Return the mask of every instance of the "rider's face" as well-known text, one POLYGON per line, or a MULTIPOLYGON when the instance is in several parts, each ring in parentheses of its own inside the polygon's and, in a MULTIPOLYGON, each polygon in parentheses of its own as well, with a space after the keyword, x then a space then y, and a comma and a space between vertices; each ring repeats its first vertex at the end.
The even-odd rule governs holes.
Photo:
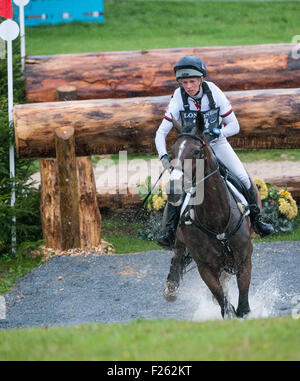
POLYGON ((179 82, 183 87, 187 94, 191 96, 195 96, 200 90, 202 82, 202 78, 194 77, 190 78, 184 78, 179 80, 179 82))

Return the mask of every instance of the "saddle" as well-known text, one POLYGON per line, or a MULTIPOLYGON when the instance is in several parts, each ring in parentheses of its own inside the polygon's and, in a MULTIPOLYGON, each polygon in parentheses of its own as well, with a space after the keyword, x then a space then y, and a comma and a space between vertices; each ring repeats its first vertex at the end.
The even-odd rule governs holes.
MULTIPOLYGON (((245 186, 239 178, 226 167, 224 163, 220 160, 216 158, 219 167, 219 171, 226 185, 228 190, 232 195, 241 211, 241 213, 245 213, 248 209, 248 191, 245 186)), ((192 194, 185 195, 184 203, 182 203, 181 209, 180 216, 182 216, 186 209, 189 203, 190 198, 194 196, 192 194)))
POLYGON ((217 159, 218 164, 220 173, 224 180, 226 184, 228 189, 233 195, 237 202, 240 202, 246 205, 248 204, 248 191, 247 189, 240 179, 233 173, 229 170, 221 160, 217 159))

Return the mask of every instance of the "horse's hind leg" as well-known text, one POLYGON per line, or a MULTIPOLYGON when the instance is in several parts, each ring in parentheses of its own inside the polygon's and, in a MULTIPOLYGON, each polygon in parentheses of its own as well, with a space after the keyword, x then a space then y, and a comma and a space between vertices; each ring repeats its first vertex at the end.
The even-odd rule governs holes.
POLYGON ((167 301, 174 301, 177 299, 179 286, 184 264, 183 263, 183 258, 185 251, 185 245, 179 241, 177 241, 176 246, 174 250, 174 255, 172 259, 171 258, 171 263, 169 273, 167 279, 166 287, 164 291, 164 296, 167 301))
POLYGON ((229 302, 223 290, 218 274, 218 272, 213 270, 209 267, 205 265, 198 266, 198 270, 203 280, 206 284, 219 304, 220 305, 222 317, 226 319, 231 319, 236 317, 236 313, 234 308, 229 302))
POLYGON ((237 274, 237 282, 239 290, 239 298, 237 312, 237 316, 242 318, 243 317, 250 312, 250 308, 249 304, 248 295, 250 283, 251 275, 251 267, 252 269, 251 260, 251 256, 249 253, 243 267, 241 268, 237 274))

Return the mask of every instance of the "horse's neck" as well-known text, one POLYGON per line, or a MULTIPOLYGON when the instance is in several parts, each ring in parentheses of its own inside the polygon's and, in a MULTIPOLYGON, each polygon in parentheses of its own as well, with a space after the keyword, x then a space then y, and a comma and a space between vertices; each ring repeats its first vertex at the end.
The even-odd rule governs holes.
MULTIPOLYGON (((200 221, 204 224, 210 227, 214 227, 218 230, 222 228, 227 223, 229 218, 230 202, 229 196, 226 187, 225 183, 222 178, 218 170, 216 173, 206 179, 204 183, 204 198, 202 204, 197 206, 197 214, 200 221)), ((217 166, 216 160, 210 155, 205 161, 204 175, 208 176, 216 170, 217 166)))

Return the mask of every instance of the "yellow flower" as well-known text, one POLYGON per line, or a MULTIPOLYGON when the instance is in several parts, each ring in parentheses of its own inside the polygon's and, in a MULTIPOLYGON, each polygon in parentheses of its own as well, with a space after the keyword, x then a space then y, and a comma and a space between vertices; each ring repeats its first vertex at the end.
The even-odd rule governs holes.
POLYGON ((291 197, 290 196, 288 201, 284 198, 280 197, 278 200, 279 206, 280 207, 278 207, 281 214, 285 215, 288 219, 292 219, 297 216, 298 212, 297 204, 296 204, 295 200, 291 197))
POLYGON ((163 199, 163 200, 167 200, 167 193, 165 192, 164 191, 162 195, 163 199))
POLYGON ((291 196, 290 192, 286 191, 281 191, 281 193, 283 196, 290 197, 291 196))
POLYGON ((157 197, 154 201, 153 199, 153 209, 157 211, 161 209, 165 204, 165 200, 161 197, 157 197))
POLYGON ((260 194, 261 200, 262 200, 268 197, 268 190, 267 186, 264 181, 263 179, 259 178, 254 178, 253 180, 257 187, 260 194))
POLYGON ((142 180, 140 185, 146 185, 146 183, 144 179, 143 182, 142 180))
POLYGON ((279 198, 278 200, 279 206, 279 210, 282 214, 286 215, 288 212, 290 206, 288 202, 283 198, 279 198))

